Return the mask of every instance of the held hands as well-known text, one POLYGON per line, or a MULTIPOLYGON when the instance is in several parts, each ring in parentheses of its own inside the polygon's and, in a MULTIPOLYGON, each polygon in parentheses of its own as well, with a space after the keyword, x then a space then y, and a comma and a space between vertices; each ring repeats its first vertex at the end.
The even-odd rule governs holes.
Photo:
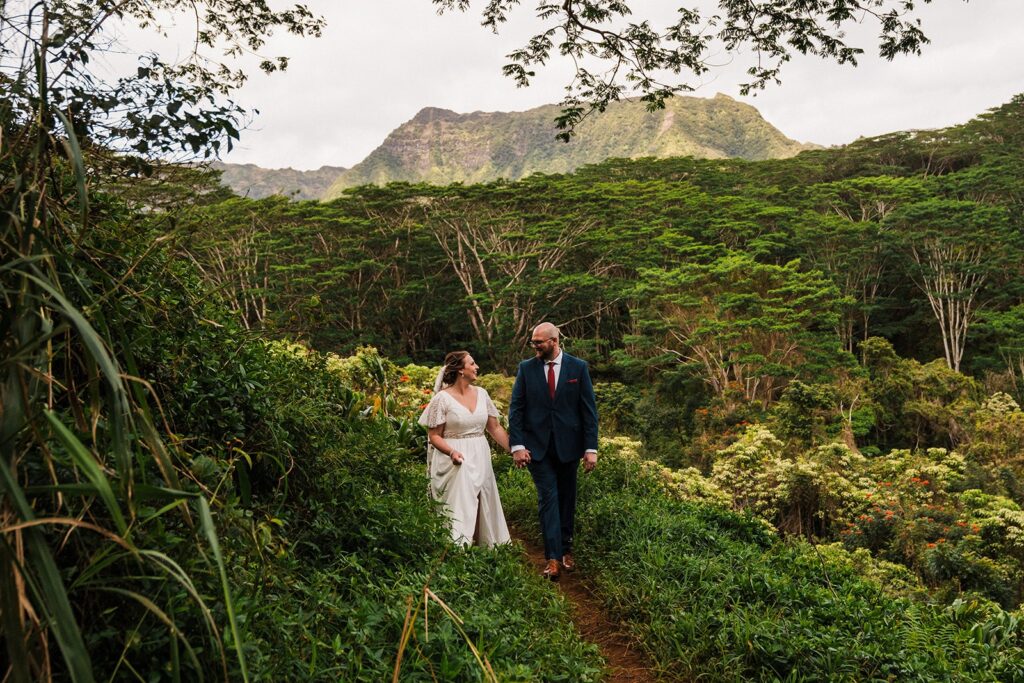
POLYGON ((512 453, 515 468, 524 468, 531 460, 531 455, 528 449, 521 449, 512 453))
POLYGON ((586 452, 583 458, 583 464, 584 472, 587 473, 593 471, 596 466, 597 462, 597 452, 586 452))

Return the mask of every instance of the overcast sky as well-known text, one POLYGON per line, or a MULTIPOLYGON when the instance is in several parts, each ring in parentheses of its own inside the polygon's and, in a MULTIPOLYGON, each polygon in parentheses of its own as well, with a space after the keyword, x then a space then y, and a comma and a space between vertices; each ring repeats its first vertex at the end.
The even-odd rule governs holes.
MULTIPOLYGON (((274 37, 265 54, 287 54, 291 61, 287 72, 267 76, 255 72, 236 100, 261 112, 225 161, 312 170, 322 165, 353 166, 380 144, 389 132, 427 105, 459 111, 516 111, 559 101, 570 76, 569 65, 557 62, 540 72, 531 88, 519 89, 500 73, 506 55, 531 35, 533 2, 526 0, 501 35, 495 36, 479 25, 482 0, 468 13, 437 14, 430 0, 309 0, 308 6, 328 21, 322 38, 274 37)), ((841 67, 821 60, 799 58, 784 67, 781 86, 772 86, 755 96, 740 98, 737 85, 742 78, 743 57, 721 56, 722 66, 692 94, 709 98, 719 91, 750 103, 787 136, 800 141, 830 145, 896 130, 940 127, 965 121, 1024 90, 1024 0, 936 0, 919 8, 925 33, 933 40, 920 57, 905 56, 886 63, 870 49, 858 67, 841 67)), ((636 16, 651 15, 666 25, 680 0, 636 0, 636 16)), ((863 46, 871 49, 870 35, 863 46)))

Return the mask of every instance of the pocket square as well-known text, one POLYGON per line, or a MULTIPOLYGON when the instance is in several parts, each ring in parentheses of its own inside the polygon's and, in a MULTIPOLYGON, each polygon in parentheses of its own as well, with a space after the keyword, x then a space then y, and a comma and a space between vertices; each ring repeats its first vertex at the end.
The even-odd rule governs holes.
POLYGON ((572 384, 573 383, 578 383, 579 380, 577 379, 568 379, 567 382, 568 383, 572 384))

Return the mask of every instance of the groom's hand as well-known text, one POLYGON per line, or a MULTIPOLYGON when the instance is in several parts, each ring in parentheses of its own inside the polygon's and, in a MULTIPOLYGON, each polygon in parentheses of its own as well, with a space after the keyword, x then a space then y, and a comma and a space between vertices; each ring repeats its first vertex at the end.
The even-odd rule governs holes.
POLYGON ((518 468, 523 468, 532 460, 529 450, 525 449, 521 449, 516 451, 512 454, 513 456, 514 465, 518 468))
POLYGON ((583 467, 586 474, 593 471, 596 466, 597 462, 597 452, 586 452, 583 458, 583 467))

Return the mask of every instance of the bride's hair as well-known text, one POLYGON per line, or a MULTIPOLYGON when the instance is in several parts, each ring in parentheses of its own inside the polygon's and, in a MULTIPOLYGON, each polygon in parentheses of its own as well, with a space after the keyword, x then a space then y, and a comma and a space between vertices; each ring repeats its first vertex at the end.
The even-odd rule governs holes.
POLYGON ((454 385, 457 378, 464 365, 465 359, 469 354, 466 350, 448 352, 444 360, 442 379, 443 385, 454 385))

